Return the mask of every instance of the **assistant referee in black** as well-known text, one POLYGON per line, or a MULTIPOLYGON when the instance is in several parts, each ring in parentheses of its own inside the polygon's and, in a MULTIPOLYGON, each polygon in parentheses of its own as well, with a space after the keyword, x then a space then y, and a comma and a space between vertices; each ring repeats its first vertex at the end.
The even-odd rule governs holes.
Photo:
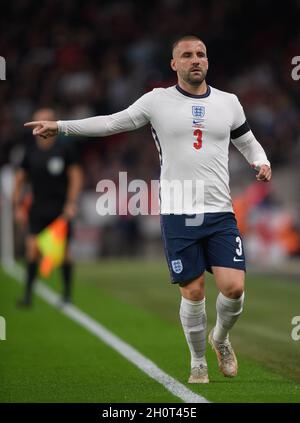
MULTIPOLYGON (((68 221, 68 242, 71 238, 71 223, 77 212, 78 198, 82 189, 83 175, 79 160, 74 147, 60 142, 54 137, 46 140, 38 136, 26 145, 23 159, 16 171, 13 198, 14 211, 16 222, 24 226, 24 213, 22 207, 22 195, 25 184, 29 183, 32 193, 32 202, 29 210, 28 221, 28 230, 26 238, 26 258, 27 266, 24 296, 17 304, 21 306, 30 306, 32 302, 33 283, 37 273, 39 254, 37 245, 36 236, 57 217, 63 215, 68 221)), ((64 285, 62 301, 66 303, 71 302, 71 283, 73 266, 70 255, 69 246, 67 241, 66 253, 62 267, 62 274, 64 285)), ((36 111, 33 117, 34 120, 56 120, 55 112, 51 109, 44 108, 36 111)))

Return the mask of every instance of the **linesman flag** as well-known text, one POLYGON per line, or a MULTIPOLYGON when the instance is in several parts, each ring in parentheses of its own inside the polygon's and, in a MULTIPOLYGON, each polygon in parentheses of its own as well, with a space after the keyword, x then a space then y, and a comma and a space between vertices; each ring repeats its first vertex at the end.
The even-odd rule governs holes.
POLYGON ((66 220, 62 217, 58 217, 49 225, 41 231, 37 237, 37 241, 38 247, 42 256, 39 269, 41 276, 48 277, 55 267, 57 267, 61 265, 64 259, 66 246, 67 233, 68 229, 66 220))

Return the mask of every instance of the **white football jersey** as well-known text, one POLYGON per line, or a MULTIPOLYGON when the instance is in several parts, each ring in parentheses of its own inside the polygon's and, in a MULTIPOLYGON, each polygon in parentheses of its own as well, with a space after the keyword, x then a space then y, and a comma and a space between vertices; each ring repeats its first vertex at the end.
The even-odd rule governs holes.
POLYGON ((229 185, 228 156, 230 139, 244 156, 248 162, 258 168, 263 164, 270 164, 263 149, 254 136, 247 123, 243 109, 237 97, 233 94, 221 91, 208 85, 205 95, 192 95, 186 92, 177 85, 167 88, 157 88, 144 95, 125 110, 111 115, 72 121, 58 121, 59 131, 67 134, 95 136, 104 136, 136 129, 150 123, 153 136, 159 153, 161 166, 160 191, 161 213, 181 213, 224 212, 233 211, 229 185), (174 190, 169 188, 173 184, 174 190))
MULTIPOLYGON (((183 187, 185 181, 200 181, 199 186, 193 185, 192 209, 183 199, 178 202, 183 206, 182 213, 233 211, 229 186, 228 157, 229 144, 231 137, 238 139, 250 130, 247 124, 243 109, 236 96, 208 86, 206 94, 202 95, 192 95, 184 91, 177 85, 165 89, 161 88, 155 89, 143 96, 127 109, 137 128, 150 122, 153 136, 159 152, 161 165, 161 213, 174 212, 174 204, 169 201, 168 186, 164 189, 164 181, 180 181, 183 187), (203 194, 204 196, 204 203, 202 208, 203 194)), ((266 156, 263 162, 268 164, 266 156)))

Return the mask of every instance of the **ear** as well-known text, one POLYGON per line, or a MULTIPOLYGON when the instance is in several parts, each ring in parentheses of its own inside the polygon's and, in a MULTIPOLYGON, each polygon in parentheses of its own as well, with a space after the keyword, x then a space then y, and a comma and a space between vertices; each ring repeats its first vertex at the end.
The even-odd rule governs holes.
POLYGON ((174 71, 178 70, 176 68, 176 64, 174 58, 172 58, 170 64, 171 67, 173 71, 174 71))

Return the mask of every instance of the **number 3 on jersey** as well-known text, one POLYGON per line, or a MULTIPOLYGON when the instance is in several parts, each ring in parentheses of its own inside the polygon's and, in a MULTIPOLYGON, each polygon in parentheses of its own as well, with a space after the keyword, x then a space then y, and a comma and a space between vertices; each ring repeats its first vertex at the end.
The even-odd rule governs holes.
POLYGON ((195 141, 193 145, 196 150, 198 150, 202 148, 202 131, 200 129, 196 129, 193 134, 193 135, 197 137, 197 141, 196 142, 195 141))

